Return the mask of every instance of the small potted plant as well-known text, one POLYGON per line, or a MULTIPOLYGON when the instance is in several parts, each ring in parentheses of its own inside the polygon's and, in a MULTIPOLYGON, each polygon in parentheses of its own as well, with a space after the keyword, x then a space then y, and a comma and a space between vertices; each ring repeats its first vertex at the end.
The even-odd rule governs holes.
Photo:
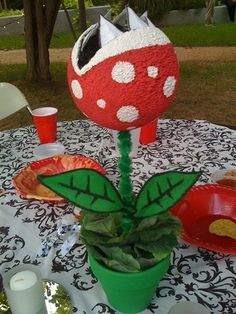
POLYGON ((99 24, 91 26, 79 39, 73 49, 68 65, 68 81, 71 93, 75 103, 88 117, 104 127, 120 131, 118 136, 120 155, 118 166, 120 173, 120 183, 117 189, 106 176, 90 169, 81 169, 50 176, 39 176, 40 182, 81 209, 81 217, 79 221, 81 225, 80 237, 86 246, 92 271, 101 283, 111 305, 120 311, 126 313, 134 313, 144 310, 150 302, 158 283, 167 271, 172 250, 177 245, 181 229, 180 221, 169 213, 169 209, 176 204, 199 178, 199 173, 181 173, 174 171, 156 174, 145 183, 137 195, 134 194, 130 175, 132 170, 130 129, 145 126, 155 120, 170 104, 175 94, 179 73, 178 64, 172 44, 162 31, 156 28, 145 15, 138 17, 131 9, 127 7, 128 27, 118 28, 102 17, 99 24))
POLYGON ((94 170, 88 169, 82 169, 66 172, 52 176, 39 176, 40 182, 61 196, 81 208, 81 217, 79 222, 81 226, 80 238, 86 246, 92 270, 101 283, 111 305, 120 311, 126 313, 134 313, 144 310, 150 302, 158 284, 167 271, 171 252, 178 243, 178 238, 181 231, 181 225, 178 219, 169 213, 169 209, 177 203, 196 181, 199 177, 200 173, 182 173, 173 171, 157 174, 150 178, 142 187, 138 195, 134 195, 129 177, 131 170, 129 155, 131 144, 129 132, 125 131, 119 133, 121 156, 119 165, 121 176, 119 192, 106 176, 94 170))

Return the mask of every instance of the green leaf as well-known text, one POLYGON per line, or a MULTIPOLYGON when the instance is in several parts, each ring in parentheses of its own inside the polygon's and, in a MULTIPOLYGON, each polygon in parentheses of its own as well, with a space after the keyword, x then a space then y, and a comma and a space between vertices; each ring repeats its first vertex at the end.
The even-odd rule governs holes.
POLYGON ((130 254, 129 254, 118 247, 93 246, 89 245, 91 246, 86 246, 87 249, 89 254, 94 258, 102 263, 107 267, 116 271, 125 272, 136 272, 140 271, 140 265, 138 261, 130 254))
POLYGON ((152 267, 158 263, 158 260, 155 258, 149 258, 141 257, 136 259, 138 260, 138 261, 140 265, 142 270, 145 270, 152 267))
POLYGON ((136 228, 136 232, 141 232, 142 230, 149 229, 156 224, 159 219, 159 216, 155 215, 156 216, 147 217, 142 219, 139 223, 136 228))
POLYGON ((146 244, 147 244, 151 241, 158 241, 161 237, 166 236, 166 237, 173 233, 173 229, 176 228, 176 234, 179 229, 180 229, 180 225, 178 224, 175 225, 177 226, 171 225, 171 227, 167 226, 160 226, 159 229, 149 230, 143 231, 140 235, 140 240, 146 244))
POLYGON ((101 234, 101 235, 109 237, 109 238, 112 237, 112 238, 117 236, 117 222, 112 215, 108 215, 99 219, 94 220, 90 219, 88 219, 92 217, 88 215, 83 219, 82 225, 83 223, 83 228, 88 231, 92 231, 92 232, 101 234))
POLYGON ((101 245, 97 247, 105 254, 106 258, 103 258, 103 261, 106 266, 112 269, 114 269, 121 272, 136 272, 140 271, 140 266, 138 262, 132 255, 127 253, 120 248, 118 247, 109 247, 101 246, 101 245))
POLYGON ((101 213, 106 212, 112 212, 121 211, 124 207, 124 206, 118 192, 113 185, 105 176, 98 172, 94 170, 90 169, 78 169, 76 170, 70 171, 55 175, 51 176, 38 176, 38 180, 44 185, 62 197, 68 200, 76 205, 81 208, 101 213))
POLYGON ((99 244, 104 245, 116 246, 121 244, 123 240, 124 235, 123 230, 121 223, 122 219, 122 212, 108 213, 100 213, 98 214, 90 211, 82 210, 80 219, 81 225, 80 239, 87 245, 95 245, 95 246, 99 244))
POLYGON ((190 173, 183 173, 174 171, 170 171, 162 174, 158 174, 150 178, 145 184, 142 188, 136 200, 136 212, 134 216, 138 218, 147 217, 166 211, 177 203, 184 195, 194 184, 198 179, 200 177, 201 173, 194 172, 190 173))
POLYGON ((136 252, 138 250, 144 251, 143 252, 141 257, 139 257, 140 260, 146 256, 148 256, 147 252, 148 253, 152 255, 152 258, 156 258, 156 262, 162 261, 161 260, 172 253, 173 247, 177 246, 178 242, 176 236, 173 234, 167 236, 166 238, 165 236, 161 237, 158 241, 150 241, 150 243, 139 243, 135 245, 136 252))

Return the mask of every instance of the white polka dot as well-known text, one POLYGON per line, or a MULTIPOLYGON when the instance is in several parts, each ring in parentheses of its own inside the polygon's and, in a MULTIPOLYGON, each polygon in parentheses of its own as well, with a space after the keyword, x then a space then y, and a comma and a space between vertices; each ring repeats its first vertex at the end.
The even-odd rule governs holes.
POLYGON ((135 72, 134 65, 128 62, 117 62, 113 68, 112 71, 112 79, 117 82, 120 83, 128 83, 133 81, 135 77, 135 72))
POLYGON ((71 87, 74 95, 76 98, 81 99, 83 98, 83 92, 82 88, 80 84, 77 80, 73 80, 71 83, 71 87))
POLYGON ((101 108, 102 109, 104 109, 106 106, 106 101, 102 99, 98 99, 100 100, 97 100, 97 106, 101 108))
POLYGON ((122 122, 132 122, 138 119, 139 115, 139 112, 137 108, 133 106, 123 106, 118 110, 117 114, 117 118, 122 122))
POLYGON ((176 81, 175 77, 173 76, 168 76, 166 80, 163 88, 163 92, 166 97, 170 97, 173 93, 175 89, 176 81))
POLYGON ((150 78, 154 78, 158 76, 158 68, 154 66, 149 66, 147 69, 147 73, 150 78))

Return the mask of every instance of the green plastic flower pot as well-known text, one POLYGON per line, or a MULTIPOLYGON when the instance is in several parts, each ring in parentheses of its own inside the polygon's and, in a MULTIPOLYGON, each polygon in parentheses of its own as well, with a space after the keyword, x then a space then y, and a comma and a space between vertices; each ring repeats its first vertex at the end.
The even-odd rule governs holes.
POLYGON ((170 257, 169 256, 164 259, 159 263, 152 267, 144 271, 135 273, 127 273, 114 271, 105 267, 95 260, 93 257, 89 256, 90 265, 93 273, 97 279, 98 279, 102 286, 109 302, 114 308, 121 312, 126 313, 136 313, 144 310, 151 302, 152 298, 159 283, 168 270, 170 257))

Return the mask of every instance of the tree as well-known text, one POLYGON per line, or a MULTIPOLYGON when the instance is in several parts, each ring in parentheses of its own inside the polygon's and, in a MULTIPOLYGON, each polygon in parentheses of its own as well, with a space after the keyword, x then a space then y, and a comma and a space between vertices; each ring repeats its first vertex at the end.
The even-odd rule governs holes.
POLYGON ((79 29, 82 34, 86 29, 87 27, 86 20, 86 12, 85 1, 83 0, 78 0, 79 14, 79 29))
POLYGON ((6 0, 0 0, 0 10, 7 10, 7 4, 6 0))
MULTIPOLYGON (((51 79, 49 67, 50 63, 49 56, 49 48, 54 26, 59 8, 63 0, 23 0, 25 20, 25 37, 26 47, 27 69, 27 79, 33 81, 39 80, 40 81, 46 81, 51 79)), ((85 0, 78 0, 79 12, 80 31, 83 32, 87 28, 86 21, 85 0)))
POLYGON ((53 31, 54 26, 59 8, 62 0, 23 0, 25 21, 25 38, 26 46, 27 68, 27 80, 42 80, 46 81, 51 79, 49 67, 49 51, 48 51, 53 31))
POLYGON ((206 2, 206 14, 205 18, 207 26, 208 25, 213 24, 214 11, 215 5, 215 0, 208 0, 204 1, 206 2))

